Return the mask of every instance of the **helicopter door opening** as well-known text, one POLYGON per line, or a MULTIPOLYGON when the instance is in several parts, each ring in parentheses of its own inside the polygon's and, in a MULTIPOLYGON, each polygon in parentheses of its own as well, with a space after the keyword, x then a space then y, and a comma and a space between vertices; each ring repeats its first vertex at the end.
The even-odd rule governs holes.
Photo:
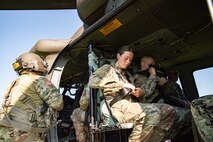
POLYGON ((209 10, 212 21, 213 23, 213 0, 207 0, 207 3, 209 10))

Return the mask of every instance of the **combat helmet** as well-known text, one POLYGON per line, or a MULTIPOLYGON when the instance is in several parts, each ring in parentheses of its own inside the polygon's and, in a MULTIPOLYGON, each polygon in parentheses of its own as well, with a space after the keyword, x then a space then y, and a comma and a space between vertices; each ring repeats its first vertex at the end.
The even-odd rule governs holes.
POLYGON ((44 73, 48 72, 47 71, 47 64, 45 60, 38 55, 34 53, 25 53, 21 55, 16 59, 15 63, 11 64, 13 65, 13 68, 20 76, 24 70, 33 71, 44 73))

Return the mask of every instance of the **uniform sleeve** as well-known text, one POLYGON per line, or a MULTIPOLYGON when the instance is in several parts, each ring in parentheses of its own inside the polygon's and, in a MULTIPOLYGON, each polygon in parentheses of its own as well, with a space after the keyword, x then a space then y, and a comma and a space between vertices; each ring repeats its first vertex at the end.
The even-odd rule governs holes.
POLYGON ((157 76, 150 75, 147 81, 142 82, 140 87, 143 91, 144 89, 145 94, 141 97, 149 98, 155 90, 156 88, 157 80, 157 76))
POLYGON ((81 110, 82 109, 83 110, 87 110, 87 109, 89 106, 89 90, 88 86, 85 86, 83 91, 79 102, 81 110))
POLYGON ((119 91, 122 87, 123 86, 123 82, 122 82, 117 79, 116 80, 115 73, 113 71, 113 67, 112 69, 111 65, 105 65, 101 67, 92 74, 89 81, 89 86, 93 88, 96 88, 105 89, 109 91, 111 90, 113 93, 115 89, 119 91))
POLYGON ((47 103, 47 105, 57 111, 61 110, 63 107, 63 97, 59 92, 57 88, 48 80, 44 77, 39 77, 41 78, 37 79, 35 84, 36 90, 37 90, 39 95, 42 99, 43 100, 47 103))

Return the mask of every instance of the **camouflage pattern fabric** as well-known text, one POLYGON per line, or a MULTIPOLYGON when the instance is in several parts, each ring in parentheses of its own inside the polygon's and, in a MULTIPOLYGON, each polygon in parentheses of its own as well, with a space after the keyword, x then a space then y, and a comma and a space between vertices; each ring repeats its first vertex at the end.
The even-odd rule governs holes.
POLYGON ((75 129, 76 135, 76 140, 78 140, 80 142, 87 142, 89 137, 88 135, 89 133, 88 134, 89 127, 84 124, 85 120, 85 115, 87 108, 88 110, 89 104, 89 88, 87 85, 85 86, 83 91, 79 102, 80 106, 80 108, 77 108, 74 110, 73 111, 70 117, 71 117, 72 121, 73 121, 73 125, 75 129))
MULTIPOLYGON (((16 80, 18 81, 14 81, 15 85, 10 85, 6 91, 4 98, 4 102, 0 113, 0 122, 3 118, 4 119, 6 113, 11 119, 21 120, 24 122, 32 122, 35 124, 34 127, 48 127, 56 124, 56 120, 55 111, 60 111, 63 107, 63 101, 62 96, 54 85, 44 77, 42 76, 30 74, 24 74, 26 75, 22 75, 16 80), (10 113, 10 111, 13 107, 17 108, 26 113, 30 117, 26 118, 27 115, 24 116, 20 114, 21 115, 15 115, 12 113, 10 113), (47 110, 45 113, 41 114, 41 106, 42 108, 44 101, 48 106, 47 110), (25 103, 19 98, 27 95, 27 99, 28 97, 32 103, 29 102, 25 103), (29 106, 35 106, 36 108, 31 107, 29 106), (28 106, 27 103, 31 103, 28 106)), ((19 139, 18 136, 21 135, 25 136, 29 136, 29 132, 25 132, 18 130, 20 128, 8 128, 1 126, 0 125, 1 134, 6 133, 3 135, 1 135, 1 139, 4 139, 9 141, 10 138, 8 138, 10 135, 12 140, 19 139)), ((22 139, 18 141, 22 141, 22 139)), ((38 137, 38 134, 34 134, 37 135, 38 137)))
POLYGON ((159 124, 156 127, 153 133, 151 138, 148 140, 151 142, 157 142, 164 141, 169 139, 171 140, 177 136, 181 136, 186 133, 191 129, 190 124, 191 126, 191 121, 186 117, 190 117, 190 111, 185 111, 181 112, 182 110, 182 108, 173 107, 169 105, 161 103, 155 103, 151 105, 153 105, 159 109, 160 110, 160 114, 161 116, 159 124))
POLYGON ((87 127, 84 123, 85 119, 85 110, 83 110, 80 108, 76 108, 73 112, 71 116, 72 122, 73 120, 73 125, 75 129, 76 136, 76 140, 78 140, 80 142, 87 142, 89 139, 89 130, 88 125, 87 127))
MULTIPOLYGON (((191 129, 191 113, 189 109, 182 108, 178 107, 173 107, 174 112, 175 110, 176 117, 174 118, 173 116, 173 122, 174 120, 173 127, 171 127, 171 132, 170 130, 168 134, 167 132, 167 139, 173 139, 178 137, 179 138, 187 134, 191 129)), ((160 104, 155 105, 159 108, 160 108, 162 114, 162 108, 161 104, 160 104)), ((165 126, 164 128, 168 127, 164 124, 168 124, 164 122, 162 122, 163 126, 165 126)), ((169 114, 167 111, 166 114, 169 114)), ((164 105, 166 105, 165 103, 164 105)), ((169 116, 168 117, 169 119, 169 116)))
MULTIPOLYGON (((40 76, 29 76, 31 77, 31 81, 35 82, 34 83, 35 89, 38 93, 37 93, 40 98, 46 103, 47 103, 48 106, 54 110, 58 111, 62 109, 63 107, 63 97, 59 92, 57 88, 48 80, 44 77, 40 76)), ((35 105, 37 101, 36 100, 35 98, 35 105)), ((32 96, 35 96, 33 95, 31 96, 29 96, 33 98, 32 96)), ((28 87, 31 88, 31 87, 32 86, 28 87)), ((26 94, 28 94, 27 91, 26 94)), ((29 83, 30 85, 30 82, 29 83)))
POLYGON ((154 105, 149 105, 137 103, 134 103, 124 99, 122 99, 113 105, 111 108, 113 116, 122 124, 123 123, 134 123, 134 126, 132 132, 129 137, 129 141, 145 141, 143 142, 149 141, 154 131, 155 127, 159 124, 160 120, 160 112, 158 108, 154 107, 154 105))
MULTIPOLYGON (((111 65, 105 65, 101 67, 96 71, 94 72, 90 78, 89 83, 89 87, 102 89, 105 91, 103 92, 105 96, 113 97, 113 96, 117 95, 120 90, 121 90, 123 85, 123 81, 120 80, 117 74, 111 65)), ((127 80, 126 82, 128 82, 127 80)))
POLYGON ((176 112, 172 106, 166 104, 162 104, 158 103, 156 104, 152 104, 160 110, 161 118, 159 123, 154 132, 152 137, 150 141, 161 141, 167 139, 172 139, 171 133, 172 135, 172 130, 178 130, 176 129, 175 129, 174 125, 177 119, 177 115, 176 112))
MULTIPOLYGON (((199 137, 205 142, 212 142, 213 140, 213 95, 209 95, 207 96, 206 96, 193 100, 191 104, 191 110, 193 119, 196 129, 194 132, 198 131, 198 137, 199 137)), ((195 136, 197 135, 195 134, 194 134, 195 136)), ((195 139, 197 139, 196 137, 195 139)))
MULTIPOLYGON (((113 116, 121 123, 127 123, 131 122, 134 123, 133 130, 129 137, 129 142, 148 142, 153 140, 160 141, 165 140, 171 131, 174 125, 174 121, 177 119, 176 112, 173 107, 168 105, 162 104, 160 109, 154 104, 150 104, 134 102, 129 95, 128 97, 121 100, 115 103, 111 108, 113 116)), ((112 100, 114 96, 118 95, 118 93, 122 87, 122 83, 127 83, 129 79, 126 76, 126 81, 119 78, 117 73, 111 65, 104 65, 95 72, 90 76, 89 87, 102 89, 108 103, 112 100)), ((121 70, 119 74, 123 74, 121 70)), ((104 111, 106 110, 101 110, 104 111)))
POLYGON ((81 110, 82 109, 83 110, 87 110, 87 109, 89 106, 89 88, 87 85, 85 86, 83 91, 79 102, 81 110))
POLYGON ((156 88, 157 83, 158 79, 158 77, 156 76, 150 75, 148 78, 148 75, 143 72, 139 72, 141 73, 134 75, 133 80, 134 78, 134 85, 141 88, 141 89, 145 91, 145 94, 139 98, 138 97, 139 102, 145 103, 149 103, 153 102, 154 99, 159 95, 159 91, 156 88))
MULTIPOLYGON (((23 142, 33 133, 27 132, 25 132, 17 129, 5 127, 4 126, 0 126, 0 142, 23 142)), ((35 134, 37 135, 33 136, 33 139, 29 141, 32 142, 45 142, 45 138, 44 135, 39 134, 35 134)))
MULTIPOLYGON (((142 72, 140 74, 136 74, 134 77, 134 84, 139 87, 140 87, 145 91, 145 95, 139 98, 138 101, 144 103, 149 103, 151 102, 160 95, 160 93, 157 88, 157 84, 158 78, 157 76, 148 76, 146 73, 142 72)), ((180 134, 183 135, 187 133, 191 128, 191 114, 189 110, 189 109, 182 108, 176 107, 172 107, 174 108, 171 110, 175 110, 176 118, 175 117, 173 118, 167 117, 168 120, 170 118, 169 122, 170 121, 171 123, 173 119, 174 124, 172 122, 170 125, 174 125, 173 128, 172 126, 170 127, 168 123, 164 122, 164 124, 168 125, 168 128, 172 128, 168 136, 169 139, 171 139, 175 137, 179 132, 183 132, 180 134)), ((165 104, 163 105, 159 103, 156 103, 155 106, 159 108, 161 112, 161 114, 164 114, 164 116, 167 116, 166 114, 170 114, 169 113, 169 112, 170 111, 165 111, 165 108, 170 108, 171 106, 165 104), (165 114, 165 112, 167 112, 167 113, 165 114)), ((160 86, 162 87, 168 92, 174 94, 177 88, 172 84, 167 83, 165 84, 169 86, 160 86)), ((178 93, 176 98, 176 96, 171 96, 174 98, 175 104, 179 103, 178 104, 177 106, 184 106, 185 108, 185 103, 178 97, 182 97, 178 93), (182 104, 179 102, 183 102, 182 104)), ((167 129, 165 125, 162 125, 162 130, 159 131, 161 131, 167 129)), ((166 97, 170 98, 172 97, 170 96, 164 96, 166 97)), ((174 103, 171 104, 174 105, 174 103)))
MULTIPOLYGON (((33 110, 28 108, 30 107, 25 106, 19 99, 19 97, 23 94, 29 96, 35 105, 38 106, 42 105, 44 101, 49 107, 50 107, 55 110, 61 110, 63 107, 63 101, 62 96, 54 85, 48 80, 45 77, 37 75, 25 74, 27 75, 22 75, 16 80, 19 80, 19 82, 11 89, 10 96, 6 91, 4 99, 5 101, 5 105, 3 106, 7 107, 8 103, 11 105, 13 105, 20 109, 25 110, 30 113, 33 110)), ((6 108, 9 109, 11 108, 6 108)))

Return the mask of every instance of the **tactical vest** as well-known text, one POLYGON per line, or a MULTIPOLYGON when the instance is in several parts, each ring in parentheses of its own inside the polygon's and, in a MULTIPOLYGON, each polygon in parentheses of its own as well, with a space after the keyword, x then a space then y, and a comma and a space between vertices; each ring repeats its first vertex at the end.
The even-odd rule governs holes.
MULTIPOLYGON (((0 111, 0 125, 7 127, 11 127, 27 132, 39 133, 43 133, 50 129, 51 127, 55 126, 56 122, 56 113, 49 107, 44 103, 40 105, 35 105, 32 100, 32 99, 29 95, 24 92, 23 93, 19 87, 18 89, 18 85, 20 81, 21 77, 18 78, 18 79, 13 82, 12 83, 8 88, 5 94, 5 98, 4 102, 0 111)), ((37 95, 36 93, 33 95, 37 95)))

